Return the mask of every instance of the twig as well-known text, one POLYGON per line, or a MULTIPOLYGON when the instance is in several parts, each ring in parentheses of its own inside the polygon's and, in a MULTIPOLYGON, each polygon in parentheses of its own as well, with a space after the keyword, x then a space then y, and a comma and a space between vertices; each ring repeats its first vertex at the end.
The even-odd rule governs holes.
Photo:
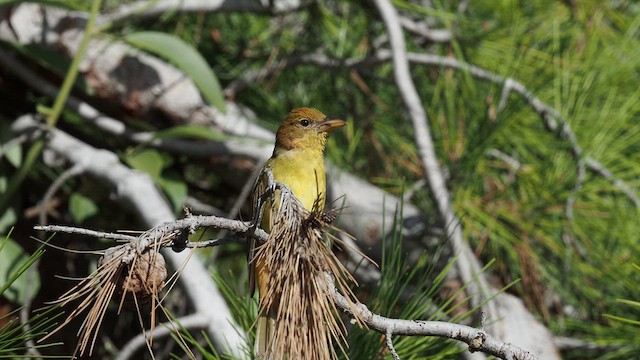
POLYGON ((612 351, 620 348, 626 346, 621 344, 600 344, 576 338, 564 337, 554 337, 554 343, 560 350, 567 351, 580 351, 584 357, 588 355, 584 352, 603 352, 612 351))
POLYGON ((39 136, 38 132, 33 134, 23 133, 25 134, 20 134, 20 135, 13 138, 5 143, 0 145, 0 159, 4 156, 7 151, 13 147, 21 144, 31 140, 32 139, 39 136))
POLYGON ((138 238, 135 236, 96 231, 82 228, 73 227, 56 225, 39 225, 34 227, 35 230, 49 232, 59 232, 89 236, 99 238, 111 239, 113 240, 130 241, 138 238))
POLYGON ((80 174, 84 171, 84 166, 81 164, 76 164, 70 168, 66 170, 50 185, 45 193, 41 202, 38 207, 39 217, 39 225, 47 225, 47 218, 48 208, 52 198, 58 190, 67 180, 80 174))
POLYGON ((589 169, 599 174, 605 178, 609 180, 629 198, 633 203, 636 207, 640 207, 640 200, 637 195, 635 191, 626 183, 622 180, 614 176, 612 172, 608 168, 603 165, 597 160, 590 157, 586 157, 585 161, 589 169))
POLYGON ((206 319, 196 314, 192 314, 172 321, 167 324, 158 324, 161 325, 166 325, 159 328, 157 324, 153 332, 149 330, 139 334, 128 341, 120 351, 115 360, 125 360, 133 358, 136 352, 147 345, 152 336, 154 340, 170 335, 175 331, 174 328, 195 329, 199 329, 206 328, 208 325, 206 319))
MULTIPOLYGON (((151 180, 147 175, 134 171, 123 165, 115 154, 104 149, 98 150, 80 141, 57 129, 51 129, 46 146, 73 165, 79 163, 86 164, 86 174, 95 178, 113 191, 116 199, 131 212, 138 215, 142 223, 153 226, 175 218, 172 211, 151 180)), ((247 357, 240 350, 244 343, 241 330, 233 321, 226 302, 207 271, 195 257, 186 262, 189 258, 188 254, 165 251, 165 257, 177 268, 184 266, 185 273, 179 279, 194 305, 196 313, 209 320, 208 332, 216 347, 237 357, 247 357)), ((41 126, 30 116, 26 115, 13 122, 12 129, 17 132, 31 131, 41 126)))
MULTIPOLYGON (((480 351, 503 359, 526 360, 536 360, 535 355, 512 344, 499 341, 487 333, 469 326, 437 321, 408 320, 388 318, 371 312, 363 303, 357 303, 356 308, 368 328, 375 330, 384 335, 390 334, 397 335, 420 336, 435 336, 457 340, 468 344, 471 352, 480 351)), ((339 292, 335 291, 334 299, 337 306, 347 314, 351 314, 352 310, 346 300, 339 292)))
MULTIPOLYGON (((629 199, 636 207, 640 207, 640 200, 634 190, 623 181, 615 177, 613 173, 596 160, 589 156, 584 156, 576 137, 568 123, 555 109, 538 98, 523 84, 511 78, 500 75, 479 67, 461 62, 452 58, 426 54, 408 53, 408 59, 412 62, 428 65, 437 65, 465 71, 477 78, 504 85, 498 108, 498 114, 506 107, 510 93, 515 92, 524 98, 528 103, 540 116, 548 130, 557 134, 571 145, 571 150, 578 163, 578 180, 574 189, 581 187, 584 180, 584 166, 613 182, 629 199)), ((384 58, 392 55, 387 51, 381 51, 378 55, 384 58)))
POLYGON ((98 23, 104 26, 109 23, 120 23, 131 20, 158 17, 165 13, 172 11, 185 12, 241 12, 264 13, 284 13, 298 10, 302 7, 295 1, 287 1, 279 0, 266 2, 269 5, 263 5, 265 2, 250 0, 235 0, 231 1, 211 0, 161 0, 149 5, 149 1, 144 0, 123 5, 111 13, 103 16, 98 23))
MULTIPOLYGON (((391 56, 393 61, 396 84, 410 115, 415 133, 415 139, 424 170, 441 217, 444 221, 447 237, 455 253, 459 253, 462 258, 456 263, 461 277, 469 289, 471 296, 472 307, 480 306, 484 301, 492 297, 492 290, 481 272, 482 266, 469 247, 464 241, 460 222, 454 212, 442 170, 435 154, 434 146, 428 125, 428 119, 410 74, 409 65, 403 33, 396 10, 389 0, 373 0, 387 28, 392 52, 391 56)), ((487 302, 486 309, 493 320, 497 318, 497 310, 492 302, 487 302)))
MULTIPOLYGON (((574 218, 574 208, 579 192, 582 188, 586 179, 586 164, 583 158, 577 158, 577 176, 576 181, 565 203, 565 214, 567 222, 564 233, 562 237, 565 242, 567 249, 575 249, 583 259, 588 259, 587 252, 581 244, 577 242, 573 234, 574 232, 573 228, 574 218)), ((565 277, 569 276, 571 261, 565 261, 565 277)))
POLYGON ((434 42, 444 43, 452 41, 453 36, 450 30, 446 29, 433 29, 423 22, 418 22, 411 19, 405 16, 400 16, 400 25, 408 31, 414 34, 422 37, 429 41, 434 42))
POLYGON ((386 344, 394 360, 400 360, 400 358, 395 349, 393 343, 392 339, 392 335, 391 331, 388 330, 385 335, 386 344))
MULTIPOLYGON (((355 306, 350 306, 346 299, 336 290, 334 294, 334 300, 337 306, 346 313, 360 315, 366 326, 387 336, 387 344, 394 355, 393 343, 389 344, 392 335, 429 336, 435 336, 453 339, 468 343, 470 351, 480 351, 506 359, 536 359, 533 355, 510 344, 501 343, 483 331, 468 326, 437 321, 403 320, 384 317, 373 313, 362 303, 356 303, 355 306)), ((225 219, 209 216, 195 216, 189 218, 168 222, 160 225, 145 232, 147 234, 165 234, 178 229, 187 229, 195 224, 199 226, 217 226, 221 224, 228 224, 227 229, 239 229, 246 232, 250 229, 249 224, 240 221, 225 219)), ((146 343, 146 335, 139 335, 128 343, 122 351, 126 355, 121 355, 121 359, 129 358, 133 351, 146 343)), ((41 230, 62 230, 79 234, 91 234, 103 237, 105 233, 81 229, 49 225, 41 228, 41 230)), ((179 321, 185 327, 193 327, 206 326, 207 320, 197 315, 187 316, 188 321, 179 321)), ((268 235, 260 229, 255 235, 262 240, 266 240, 268 235)), ((160 329, 155 331, 155 336, 164 336, 170 329, 160 329)), ((399 358, 396 353, 393 358, 399 358)))
MULTIPOLYGON (((247 200, 251 193, 256 181, 256 179, 259 175, 261 171, 261 166, 256 166, 252 171, 248 179, 247 179, 234 203, 229 211, 226 215, 227 218, 235 219, 240 211, 242 206, 247 200)), ((210 257, 207 260, 207 266, 213 263, 217 254, 216 252, 212 252, 210 257)), ((219 236, 224 238, 228 233, 224 230, 220 232, 219 236)))
MULTIPOLYGON (((561 115, 555 109, 538 98, 524 85, 515 79, 497 74, 477 66, 462 62, 454 58, 428 54, 407 52, 406 57, 410 62, 430 66, 441 66, 467 72, 474 77, 484 80, 503 85, 503 89, 498 108, 498 113, 504 110, 508 102, 509 95, 514 92, 523 97, 527 102, 541 117, 549 131, 559 134, 561 138, 571 143, 573 155, 582 154, 577 146, 577 140, 571 128, 561 115), (561 122, 560 132, 555 132, 559 128, 558 121, 561 122)), ((242 79, 231 82, 224 92, 235 94, 243 89, 247 83, 253 82, 260 76, 267 76, 277 71, 296 66, 306 64, 327 68, 356 68, 388 61, 392 58, 392 51, 382 49, 370 57, 358 59, 338 59, 330 58, 323 54, 309 54, 292 56, 281 60, 275 64, 257 71, 251 71, 245 74, 242 79)), ((633 189, 623 181, 615 177, 611 171, 590 156, 585 156, 584 161, 587 168, 613 182, 616 187, 625 194, 636 207, 640 207, 640 199, 633 189)))
POLYGON ((189 208, 192 211, 196 213, 209 215, 224 216, 225 212, 215 207, 205 203, 197 198, 192 196, 187 196, 185 202, 185 206, 189 208))
POLYGON ((261 166, 256 166, 253 170, 243 186, 238 197, 234 203, 232 207, 227 214, 227 218, 236 218, 242 206, 247 200, 251 193, 255 184, 256 180, 259 175, 261 171, 261 166))
MULTIPOLYGON (((392 335, 436 336, 463 341, 468 344, 470 351, 480 351, 506 359, 536 359, 533 355, 512 345, 499 342, 483 331, 463 325, 434 321, 405 320, 388 318, 372 313, 366 306, 360 303, 350 306, 346 299, 335 290, 334 299, 338 307, 344 311, 351 314, 357 311, 367 326, 387 336, 387 343, 393 355, 395 351, 389 341, 392 335)), ((228 229, 239 229, 244 232, 250 229, 249 224, 235 220, 223 219, 215 217, 196 216, 162 224, 145 232, 145 234, 166 234, 178 229, 187 229, 194 225, 201 226, 217 226, 224 223, 228 229)), ((146 335, 138 335, 122 350, 125 355, 118 358, 128 358, 135 350, 146 343, 146 335)), ((104 233, 81 229, 50 225, 38 228, 42 230, 62 230, 79 234, 91 234, 97 236, 104 237, 104 233)), ((196 314, 188 317, 188 321, 180 321, 184 327, 198 327, 207 325, 207 320, 196 314)), ((164 336, 170 329, 160 329, 155 331, 155 336, 164 336)), ((264 241, 269 235, 259 230, 256 235, 264 241)), ((148 242, 149 247, 155 242, 148 242)), ((396 353, 393 358, 399 358, 396 353)))
POLYGON ((522 166, 520 162, 511 156, 497 149, 489 149, 486 154, 501 161, 505 163, 509 169, 509 175, 507 179, 507 183, 510 184, 515 181, 517 172, 521 169, 522 166))
MULTIPOLYGON (((103 114, 89 104, 71 95, 67 99, 66 105, 77 113, 87 121, 103 131, 115 136, 122 137, 134 143, 155 147, 199 157, 224 154, 228 153, 228 148, 234 146, 233 141, 223 144, 210 141, 206 142, 200 142, 177 139, 165 139, 157 137, 154 132, 140 131, 133 131, 128 128, 120 121, 103 114)), ((33 71, 0 48, 0 63, 4 64, 13 74, 19 77, 34 89, 52 98, 58 93, 58 87, 40 77, 33 71)))
POLYGON ((231 82, 224 90, 225 96, 233 98, 240 92, 256 81, 262 79, 282 70, 304 64, 308 64, 326 68, 345 68, 343 69, 357 68, 365 63, 369 62, 373 59, 345 59, 343 60, 329 57, 323 53, 319 52, 315 53, 289 56, 276 62, 271 63, 258 70, 251 70, 247 72, 238 79, 231 82))
POLYGON ((408 202, 410 202, 412 197, 415 195, 416 191, 420 190, 426 186, 426 181, 423 177, 414 183, 408 186, 402 195, 403 201, 408 202))
POLYGON ((522 166, 518 160, 511 156, 497 149, 488 149, 487 154, 491 156, 504 162, 509 168, 513 172, 518 172, 522 166))
MULTIPOLYGON (((240 237, 254 237, 264 242, 268 237, 267 233, 260 229, 251 229, 251 222, 245 222, 212 216, 193 216, 184 219, 163 223, 145 232, 153 232, 166 234, 175 233, 176 238, 180 232, 193 228, 208 227, 212 227, 233 232, 234 234, 223 238, 193 242, 187 242, 184 247, 191 248, 197 248, 218 246, 232 242, 240 241, 240 237)), ((95 231, 82 228, 56 225, 47 225, 43 226, 34 226, 35 230, 50 232, 58 232, 82 235, 124 241, 133 241, 139 238, 135 236, 104 232, 95 231)), ((174 245, 170 243, 161 247, 171 247, 174 245)))

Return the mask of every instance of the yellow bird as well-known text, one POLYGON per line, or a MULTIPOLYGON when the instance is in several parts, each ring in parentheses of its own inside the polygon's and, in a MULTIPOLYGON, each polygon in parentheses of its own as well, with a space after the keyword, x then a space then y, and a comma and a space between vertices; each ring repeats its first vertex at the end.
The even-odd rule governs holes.
MULTIPOLYGON (((275 181, 287 185, 293 193, 306 209, 311 211, 317 199, 320 209, 324 208, 326 189, 325 167, 323 154, 329 133, 340 127, 347 125, 345 121, 326 117, 323 113, 313 108, 297 108, 292 110, 282 123, 277 131, 275 146, 272 156, 265 164, 263 169, 270 167, 275 181)), ((257 324, 257 332, 254 350, 257 357, 261 359, 273 342, 274 321, 273 317, 278 304, 272 304, 270 309, 260 315, 257 324)), ((263 261, 254 261, 255 251, 255 244, 251 244, 249 257, 250 279, 250 296, 254 293, 256 284, 259 292, 259 301, 263 302, 267 293, 270 271, 263 261)), ((271 206, 264 205, 261 226, 265 231, 270 232, 271 228, 270 219, 276 216, 271 214, 271 206)), ((260 194, 258 189, 264 189, 264 184, 260 185, 261 178, 259 178, 253 194, 255 205, 260 194)))

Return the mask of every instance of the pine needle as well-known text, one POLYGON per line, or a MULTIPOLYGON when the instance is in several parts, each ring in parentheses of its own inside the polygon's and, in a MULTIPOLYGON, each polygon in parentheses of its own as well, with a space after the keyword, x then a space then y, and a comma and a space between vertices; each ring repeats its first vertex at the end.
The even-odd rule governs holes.
MULTIPOLYGON (((159 292, 164 288, 167 272, 164 259, 159 252, 160 246, 170 244, 173 238, 173 234, 166 235, 151 233, 145 233, 135 241, 112 247, 104 251, 97 268, 93 273, 83 279, 74 287, 49 304, 49 306, 59 305, 64 306, 76 301, 81 301, 61 324, 39 341, 40 343, 66 326, 77 317, 86 312, 86 315, 77 333, 78 337, 78 343, 74 352, 74 356, 91 355, 96 342, 99 330, 109 305, 115 294, 121 294, 118 312, 125 306, 135 306, 140 313, 139 302, 146 302, 152 299, 151 316, 153 318, 157 306, 162 307, 158 297, 159 292)), ((150 351, 151 343, 149 339, 148 346, 150 351)))
POLYGON ((352 303, 355 298, 347 283, 356 281, 326 245, 325 234, 337 243, 342 243, 338 238, 327 233, 328 229, 336 229, 329 224, 336 218, 337 211, 321 212, 318 200, 310 213, 287 188, 280 188, 280 202, 272 204, 272 214, 278 210, 272 225, 268 241, 258 248, 255 261, 265 263, 267 268, 271 270, 266 298, 260 305, 260 312, 275 319, 275 332, 272 343, 264 358, 280 359, 280 358, 317 360, 338 358, 335 345, 345 354, 346 340, 346 328, 340 319, 338 310, 333 299, 336 287, 352 303))

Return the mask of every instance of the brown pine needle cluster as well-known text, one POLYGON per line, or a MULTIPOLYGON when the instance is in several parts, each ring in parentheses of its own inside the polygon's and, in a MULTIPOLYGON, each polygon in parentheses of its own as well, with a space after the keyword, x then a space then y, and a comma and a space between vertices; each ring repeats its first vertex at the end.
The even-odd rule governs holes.
POLYGON ((93 273, 83 279, 75 286, 50 304, 64 306, 77 301, 80 302, 61 324, 53 331, 40 341, 44 340, 67 325, 74 319, 87 311, 87 313, 78 331, 78 342, 74 355, 91 355, 95 344, 100 327, 109 304, 115 295, 119 295, 119 312, 125 306, 134 305, 139 312, 139 304, 152 300, 151 321, 153 330, 155 309, 160 303, 158 295, 164 287, 167 274, 164 257, 159 253, 160 246, 169 244, 175 236, 160 236, 157 241, 149 242, 156 234, 145 233, 136 241, 112 247, 104 251, 97 268, 93 273))
POLYGON ((273 223, 268 241, 258 248, 255 261, 264 261, 271 270, 266 298, 261 304, 260 309, 262 314, 271 309, 277 308, 268 315, 275 319, 275 332, 272 344, 265 357, 271 359, 306 359, 311 360, 338 359, 335 344, 345 353, 346 337, 346 328, 340 319, 338 310, 333 299, 336 287, 350 300, 355 298, 346 282, 356 282, 326 244, 325 235, 339 244, 339 239, 327 233, 326 229, 335 229, 330 224, 336 217, 337 211, 321 212, 317 202, 311 212, 305 209, 299 201, 285 188, 281 190, 280 202, 272 205, 272 213, 279 209, 273 223))

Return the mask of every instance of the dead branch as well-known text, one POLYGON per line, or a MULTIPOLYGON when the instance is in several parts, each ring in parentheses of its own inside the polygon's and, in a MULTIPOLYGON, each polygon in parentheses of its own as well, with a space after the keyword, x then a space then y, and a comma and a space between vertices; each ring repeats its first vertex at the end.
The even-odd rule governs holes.
MULTIPOLYGON (((374 2, 387 28, 390 40, 395 81, 412 120, 418 150, 429 186, 439 210, 440 215, 444 221, 447 237, 455 253, 460 253, 462 260, 456 263, 461 277, 469 289, 471 296, 471 302, 474 307, 479 306, 483 301, 492 297, 495 292, 481 273, 482 266, 463 239, 461 225, 453 209, 443 172, 437 159, 429 127, 429 121, 411 76, 404 37, 399 17, 395 8, 388 0, 376 0, 374 2)), ((493 304, 489 302, 486 307, 489 317, 493 319, 497 319, 497 312, 493 304)))
MULTIPOLYGON (((255 116, 249 109, 233 103, 227 103, 227 113, 223 114, 203 101, 194 83, 182 73, 166 63, 117 41, 93 39, 91 45, 83 66, 99 97, 124 101, 134 96, 141 111, 157 110, 180 123, 204 123, 239 139, 255 138, 260 140, 256 142, 228 140, 223 143, 207 142, 193 142, 175 139, 157 139, 153 133, 131 131, 119 121, 104 115, 85 102, 69 100, 68 105, 77 112, 87 121, 106 133, 125 137, 133 142, 149 144, 171 151, 184 153, 199 157, 222 153, 235 155, 248 156, 262 162, 266 160, 271 152, 273 133, 255 124, 255 116), (141 67, 160 75, 160 83, 148 88, 136 89, 135 93, 112 74, 137 72, 141 67), (125 68, 133 62, 136 68, 125 68)), ((330 187, 327 195, 334 201, 344 194, 349 194, 345 204, 349 210, 343 213, 339 220, 340 226, 361 240, 364 248, 371 249, 370 256, 378 258, 381 252, 379 239, 382 234, 383 223, 391 223, 400 199, 357 177, 332 166, 327 166, 330 187)), ((0 39, 24 45, 34 43, 44 47, 65 48, 70 54, 76 50, 82 14, 53 11, 47 7, 43 12, 39 6, 19 5, 10 16, 17 23, 30 23, 30 26, 16 28, 17 38, 6 23, 0 20, 0 39)), ((57 93, 56 87, 47 87, 44 81, 5 52, 0 52, 0 61, 37 91, 42 91, 47 97, 57 93)), ((404 224, 405 234, 415 234, 422 228, 418 208, 408 203, 403 203, 404 224)))
MULTIPOLYGON (((395 358, 399 359, 392 342, 392 336, 404 335, 413 336, 436 336, 461 341, 469 345, 469 351, 474 352, 478 351, 493 355, 503 359, 535 360, 537 358, 529 352, 521 349, 514 345, 499 341, 484 331, 463 325, 437 321, 408 320, 388 318, 373 313, 364 304, 347 299, 333 286, 333 300, 338 308, 362 322, 366 326, 385 335, 387 344, 395 358)), ((190 216, 183 219, 166 222, 148 230, 134 240, 135 246, 153 246, 158 243, 156 239, 159 233, 163 236, 163 246, 167 247, 171 246, 171 241, 167 236, 194 228, 205 227, 214 227, 237 232, 239 239, 246 239, 252 236, 266 242, 270 236, 260 229, 253 233, 254 228, 250 223, 211 216, 190 216)), ((92 234, 90 230, 84 229, 80 231, 75 228, 48 226, 38 227, 39 230, 53 230, 77 233, 92 234)), ((286 191, 286 185, 276 184, 279 189, 286 191)), ((137 338, 136 344, 145 338, 137 338)), ((272 191, 276 187, 271 187, 266 191, 272 191)), ((333 279, 331 275, 327 274, 327 279, 333 279)), ((103 234, 95 231, 95 236, 103 234)), ((202 322, 196 322, 196 326, 200 326, 202 322)), ((210 244, 216 246, 221 244, 210 244)))
MULTIPOLYGON (((157 191, 153 183, 147 175, 132 170, 121 164, 117 156, 109 151, 95 149, 59 130, 43 128, 32 116, 26 115, 14 122, 12 129, 18 133, 29 132, 36 128, 43 129, 48 135, 45 147, 73 165, 81 163, 86 173, 110 188, 121 204, 140 217, 143 223, 153 226, 175 218, 164 199, 157 191)), ((164 253, 176 269, 184 265, 185 276, 181 276, 180 280, 194 305, 196 313, 209 320, 208 332, 216 347, 239 358, 246 356, 241 350, 244 343, 241 330, 234 322, 224 299, 206 270, 196 257, 187 262, 188 254, 169 251, 164 253)))
MULTIPOLYGON (((501 342, 484 331, 467 326, 445 322, 436 321, 408 320, 388 318, 371 312, 366 305, 360 303, 356 305, 358 316, 362 317, 367 327, 384 335, 388 338, 395 335, 420 336, 435 336, 457 340, 468 344, 470 352, 480 351, 504 359, 533 360, 538 359, 533 354, 512 344, 501 342)), ((338 306, 349 315, 353 311, 342 295, 336 291, 334 298, 338 306)))
POLYGON ((206 12, 210 13, 217 12, 231 12, 276 13, 282 13, 299 10, 303 1, 299 0, 288 0, 266 1, 244 0, 225 1, 219 0, 163 0, 152 2, 144 0, 125 4, 108 14, 102 16, 99 20, 98 24, 105 25, 111 23, 120 23, 133 20, 158 17, 165 13, 173 11, 180 12, 206 12))
MULTIPOLYGON (((182 328, 189 330, 206 329, 208 325, 207 320, 201 317, 197 314, 193 314, 177 319, 173 322, 166 324, 158 324, 163 326, 158 328, 152 333, 154 339, 170 336, 177 328, 182 328)), ((122 347, 117 355, 116 360, 122 360, 133 359, 136 352, 147 345, 147 343, 150 339, 151 330, 147 330, 133 338, 122 347)))
MULTIPOLYGON (((446 186, 446 181, 436 156, 426 113, 411 76, 404 35, 396 9, 389 0, 373 0, 388 31, 396 84, 407 109, 413 125, 418 152, 423 163, 426 178, 442 219, 444 220, 447 237, 454 252, 460 255, 460 259, 456 264, 462 279, 468 287, 472 304, 483 308, 482 319, 487 315, 491 322, 490 327, 495 335, 502 339, 510 337, 515 332, 514 324, 504 320, 510 316, 519 319, 524 325, 519 323, 520 330, 525 329, 527 335, 513 337, 514 342, 530 347, 534 338, 550 343, 552 338, 550 332, 531 315, 521 302, 516 302, 490 285, 482 271, 480 260, 475 256, 468 243, 464 241, 460 222, 456 215, 451 202, 451 197, 446 186), (510 308, 511 314, 504 311, 510 308)), ((550 359, 559 358, 555 349, 543 349, 535 348, 536 352, 550 359)))

